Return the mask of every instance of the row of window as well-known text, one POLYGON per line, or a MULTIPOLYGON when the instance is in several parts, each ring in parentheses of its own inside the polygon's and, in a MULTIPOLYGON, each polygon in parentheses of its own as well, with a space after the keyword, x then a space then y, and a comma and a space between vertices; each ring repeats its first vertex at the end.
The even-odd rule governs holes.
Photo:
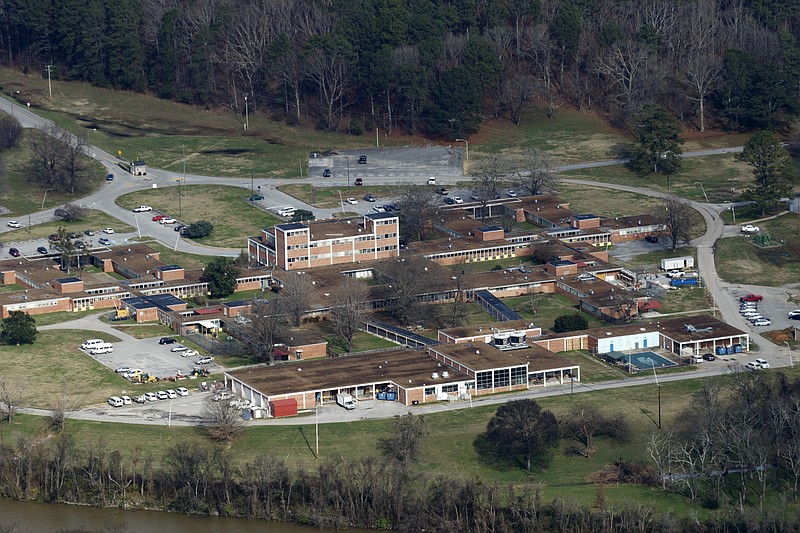
POLYGON ((485 390, 495 388, 500 388, 526 384, 528 376, 526 366, 509 368, 491 371, 478 372, 476 379, 478 390, 485 390))

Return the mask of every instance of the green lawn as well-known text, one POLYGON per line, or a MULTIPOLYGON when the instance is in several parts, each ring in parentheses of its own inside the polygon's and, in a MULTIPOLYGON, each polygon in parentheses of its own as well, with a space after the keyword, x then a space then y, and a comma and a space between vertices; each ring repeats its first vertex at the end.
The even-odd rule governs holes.
POLYGON ((796 282, 800 273, 800 235, 791 232, 796 223, 796 215, 785 215, 777 219, 763 223, 762 230, 768 231, 778 241, 775 246, 759 247, 752 244, 749 238, 741 236, 720 239, 717 243, 715 255, 717 272, 720 278, 728 282, 770 286, 777 286, 796 282), (781 245, 781 237, 785 242, 781 245))
POLYGON ((536 326, 541 327, 543 332, 552 330, 556 318, 561 315, 578 313, 587 319, 589 328, 600 326, 603 322, 589 314, 579 311, 575 302, 559 294, 537 294, 530 296, 523 296, 503 299, 504 303, 519 313, 523 318, 532 320, 536 326))
POLYGON ((594 356, 586 350, 572 350, 574 351, 560 352, 557 354, 581 366, 581 382, 590 383, 600 382, 624 378, 628 375, 619 368, 608 364, 597 357, 594 356))
MULTIPOLYGON (((245 188, 221 185, 190 185, 182 189, 185 194, 179 196, 179 187, 172 187, 133 192, 119 197, 116 203, 127 209, 144 204, 152 206, 154 210, 174 217, 187 224, 203 220, 211 222, 214 227, 211 236, 194 240, 199 243, 214 246, 246 249, 246 237, 259 234, 261 229, 272 226, 282 220, 247 201, 250 191, 245 188)), ((139 217, 140 223, 144 228, 153 223, 149 212, 139 217)))
POLYGON ((105 173, 103 167, 89 158, 85 158, 85 162, 89 167, 93 177, 83 190, 74 194, 70 194, 55 190, 50 190, 31 180, 28 174, 28 169, 32 156, 30 134, 24 131, 22 138, 16 146, 3 152, 2 160, 7 170, 5 174, 3 186, 0 190, 0 203, 12 212, 8 216, 16 216, 20 217, 20 222, 24 224, 23 215, 41 210, 43 201, 45 208, 52 208, 79 199, 93 192, 105 183, 104 179, 105 173))
POLYGON ((571 210, 583 214, 589 213, 608 218, 641 214, 655 213, 660 206, 663 211, 663 202, 657 198, 621 191, 617 191, 609 189, 564 183, 558 183, 558 196, 569 201, 571 210))
POLYGON ((696 259, 697 249, 688 245, 681 247, 677 247, 674 251, 667 249, 659 249, 655 251, 638 255, 630 260, 624 261, 613 257, 613 261, 629 267, 652 272, 660 271, 661 260, 669 258, 690 256, 696 259))
POLYGON ((656 310, 661 313, 672 313, 698 311, 706 312, 712 308, 707 299, 707 288, 703 287, 697 287, 685 286, 675 290, 665 291, 664 297, 662 301, 662 307, 656 310))
POLYGON ((120 339, 101 332, 73 330, 47 330, 39 332, 36 342, 32 345, 10 346, 0 346, 0 357, 4 361, 2 375, 6 382, 22 387, 23 404, 48 408, 53 400, 66 394, 74 405, 81 406, 104 402, 110 396, 130 385, 127 381, 102 365, 79 349, 80 343, 90 338, 101 338, 109 342, 114 342, 120 339))
POLYGON ((83 235, 84 230, 91 229, 96 232, 94 239, 101 235, 101 230, 106 227, 111 227, 118 233, 125 233, 135 231, 135 228, 101 211, 89 207, 81 220, 68 221, 58 220, 42 223, 28 227, 24 218, 19 219, 24 228, 10 231, 3 234, 3 239, 8 242, 13 241, 45 238, 49 235, 57 232, 60 227, 64 227, 66 231, 80 233, 82 238, 90 238, 83 235))
POLYGON ((119 331, 137 339, 144 339, 165 336, 173 336, 173 331, 167 327, 162 325, 148 324, 131 324, 129 325, 113 325, 113 328, 119 331))
POLYGON ((733 160, 733 154, 723 154, 721 155, 684 159, 680 170, 670 177, 653 174, 641 177, 632 172, 622 165, 570 171, 560 174, 567 178, 571 178, 620 184, 646 188, 663 192, 670 192, 678 196, 702 202, 708 197, 708 201, 718 203, 738 200, 738 195, 753 181, 751 170, 747 165, 733 160), (731 188, 736 189, 732 194, 731 188))

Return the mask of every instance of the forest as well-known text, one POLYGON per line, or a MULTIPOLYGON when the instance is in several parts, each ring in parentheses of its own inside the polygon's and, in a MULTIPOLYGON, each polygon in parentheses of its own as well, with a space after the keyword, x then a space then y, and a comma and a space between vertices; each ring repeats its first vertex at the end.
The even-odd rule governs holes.
POLYGON ((796 40, 800 26, 800 4, 791 0, 116 0, 1 0, 0 5, 0 62, 29 73, 132 91, 151 92, 159 97, 203 106, 231 108, 247 126, 246 114, 257 113, 292 124, 357 135, 378 129, 385 133, 419 134, 449 140, 470 135, 488 118, 501 118, 518 124, 533 105, 552 115, 565 106, 604 113, 613 124, 625 125, 646 103, 660 103, 691 129, 749 130, 786 128, 800 107, 800 49, 796 40))

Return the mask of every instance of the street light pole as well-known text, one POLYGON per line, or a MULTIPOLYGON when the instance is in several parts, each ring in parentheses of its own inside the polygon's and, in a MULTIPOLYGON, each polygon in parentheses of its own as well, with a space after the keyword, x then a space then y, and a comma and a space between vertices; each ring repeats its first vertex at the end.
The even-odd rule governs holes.
POLYGON ((51 75, 52 65, 46 65, 46 68, 48 76, 48 82, 49 100, 53 101, 52 100, 52 96, 51 79, 51 75))
POLYGON ((465 144, 465 159, 469 161, 469 145, 468 140, 458 138, 460 139, 455 139, 456 142, 464 142, 465 144))
POLYGON ((350 177, 349 160, 349 156, 345 156, 346 160, 347 168, 347 185, 349 188, 350 184, 350 177))
POLYGON ((181 199, 181 180, 179 179, 174 180, 178 182, 177 193, 178 191, 179 209, 179 216, 180 218, 182 214, 181 199))
POLYGON ((709 200, 705 191, 702 183, 698 182, 693 182, 696 184, 700 186, 705 198, 707 204, 708 202, 709 204, 709 200))
POLYGON ((341 192, 338 190, 336 190, 340 197, 340 204, 343 217, 345 213, 344 208, 342 196, 341 192))
POLYGON ((731 208, 733 220, 733 223, 736 224, 735 211, 735 207, 733 201, 729 202, 731 204, 731 208))
POLYGON ((42 202, 41 207, 41 209, 44 209, 44 206, 46 198, 48 192, 54 190, 50 188, 47 188, 44 193, 42 202))
POLYGON ((245 122, 244 126, 244 130, 247 130, 249 126, 249 115, 248 104, 247 95, 245 95, 244 98, 246 114, 245 122))

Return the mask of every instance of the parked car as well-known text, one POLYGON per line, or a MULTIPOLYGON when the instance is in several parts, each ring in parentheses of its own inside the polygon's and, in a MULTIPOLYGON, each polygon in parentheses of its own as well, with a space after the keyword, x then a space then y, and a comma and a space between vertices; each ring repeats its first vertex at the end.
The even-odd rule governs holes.
POLYGON ((11 228, 21 228, 21 226, 19 222, 15 220, 14 220, 7 222, 7 226, 11 228))
POLYGON ((712 353, 706 353, 701 357, 706 361, 714 361, 716 358, 714 354, 712 353))
POLYGON ((462 204, 464 203, 462 198, 458 196, 455 196, 451 198, 454 200, 455 204, 462 204))
POLYGON ((444 203, 447 205, 453 205, 456 203, 454 199, 455 198, 447 197, 445 198, 444 199, 444 203))
POLYGON ((183 387, 178 387, 176 390, 176 391, 179 396, 188 396, 189 394, 189 392, 187 388, 183 387))
POLYGON ((752 362, 749 362, 745 365, 747 369, 753 370, 757 370, 761 369, 761 368, 760 364, 759 364, 754 361, 750 361, 752 362))
POLYGON ((759 302, 763 300, 763 296, 754 294, 747 294, 747 295, 740 297, 740 301, 743 302, 759 302))
POLYGON ((356 186, 362 186, 363 184, 363 179, 361 178, 356 178, 354 184, 356 186))
POLYGON ((115 369, 115 372, 121 374, 126 374, 134 370, 130 367, 126 366, 122 366, 115 369))
POLYGON ((358 160, 358 163, 361 164, 367 164, 367 156, 363 155, 361 155, 358 160))
POLYGON ((153 402, 157 400, 158 399, 157 394, 152 392, 148 392, 144 394, 145 398, 148 402, 153 402))
POLYGON ((141 395, 140 395, 133 397, 133 401, 137 403, 142 404, 146 402, 147 400, 145 395, 143 394, 141 395))
POLYGON ((115 232, 116 231, 112 228, 108 227, 101 230, 106 234, 114 234, 115 232))
POLYGON ((108 399, 107 403, 113 407, 120 407, 124 405, 124 404, 123 400, 119 397, 115 396, 113 396, 108 399))
POLYGON ((51 234, 48 236, 48 240, 52 242, 56 242, 60 240, 60 238, 58 234, 54 233, 55 234, 51 234))
POLYGON ((114 179, 114 175, 110 173, 106 175, 105 180, 108 181, 113 181, 114 179))
POLYGON ((41 254, 46 254, 48 253, 48 249, 47 248, 43 246, 39 246, 38 248, 37 246, 37 252, 39 252, 41 254))
POLYGON ((505 194, 510 198, 515 198, 518 196, 516 192, 514 190, 510 190, 505 194))
POLYGON ((158 391, 157 390, 156 395, 159 400, 164 400, 169 399, 167 392, 162 390, 163 391, 158 391))
POLYGON ((385 211, 384 207, 381 205, 377 205, 373 207, 373 211, 377 212, 378 213, 384 213, 385 211))
POLYGON ((678 278, 683 276, 683 272, 679 270, 670 270, 666 275, 671 278, 678 278))
POLYGON ((177 220, 173 218, 167 217, 160 219, 160 224, 165 225, 169 225, 177 223, 177 220))
POLYGON ((174 231, 179 232, 182 234, 187 227, 188 226, 182 225, 177 225, 173 227, 174 231))
POLYGON ((758 358, 754 361, 760 365, 762 369, 766 369, 770 368, 769 362, 762 358, 758 358))
POLYGON ((651 243, 657 243, 659 242, 659 238, 657 236, 651 235, 649 235, 645 237, 646 242, 651 243))
POLYGON ((430 185, 435 185, 436 183, 436 178, 434 177, 429 177, 427 181, 427 184, 430 185))
POLYGON ((435 193, 441 195, 447 195, 449 194, 449 190, 448 189, 444 187, 440 187, 435 190, 435 193))
POLYGON ((767 326, 771 325, 771 321, 767 318, 762 317, 754 321, 753 320, 753 325, 756 326, 767 326))
POLYGON ((123 399, 123 404, 126 405, 131 405, 132 403, 132 399, 128 396, 121 396, 122 401, 123 399))
POLYGON ((172 347, 170 351, 173 352, 178 352, 187 351, 189 348, 181 344, 176 344, 176 345, 172 347))
POLYGON ((177 398, 179 396, 178 395, 176 391, 172 389, 168 389, 166 392, 168 396, 168 398, 173 399, 177 398))
POLYGON ((796 312, 793 312, 788 314, 788 318, 794 320, 800 320, 800 313, 796 312))
POLYGON ((195 361, 196 366, 197 365, 202 365, 211 364, 213 361, 213 357, 209 356, 204 356, 195 361))
POLYGON ((790 311, 787 315, 787 317, 791 318, 795 318, 795 316, 800 317, 800 309, 795 309, 797 310, 790 311))
POLYGON ((326 177, 331 177, 331 173, 330 169, 324 169, 322 176, 328 178, 326 177))
POLYGON ((95 235, 95 231, 90 229, 88 229, 84 231, 84 234, 87 236, 93 236, 95 235))
POLYGON ((140 206, 139 206, 133 209, 133 212, 145 212, 152 211, 152 207, 144 205, 140 206))
POLYGON ((9 254, 14 257, 19 257, 21 254, 17 248, 10 248, 9 250, 9 254))
POLYGON ((183 357, 191 357, 200 356, 199 352, 195 350, 190 349, 181 353, 182 358, 183 357))
POLYGON ((252 202, 264 200, 266 198, 262 195, 258 194, 253 194, 247 199, 252 202))
POLYGON ((152 217, 152 221, 160 222, 163 219, 168 218, 166 215, 160 214, 152 217))
POLYGON ((749 224, 744 226, 741 229, 742 232, 747 233, 755 233, 760 232, 759 227, 749 224))
POLYGON ((364 196, 363 199, 368 202, 375 202, 376 200, 376 196, 375 198, 372 194, 368 194, 364 196))
POLYGON ((358 200, 352 197, 350 197, 346 199, 347 204, 356 205, 358 204, 358 200))
POLYGON ((109 239, 105 238, 101 238, 98 240, 98 244, 104 246, 109 246, 111 245, 111 241, 109 239))
POLYGON ((171 337, 163 337, 159 339, 159 344, 162 345, 170 344, 174 344, 177 342, 175 338, 171 337))

